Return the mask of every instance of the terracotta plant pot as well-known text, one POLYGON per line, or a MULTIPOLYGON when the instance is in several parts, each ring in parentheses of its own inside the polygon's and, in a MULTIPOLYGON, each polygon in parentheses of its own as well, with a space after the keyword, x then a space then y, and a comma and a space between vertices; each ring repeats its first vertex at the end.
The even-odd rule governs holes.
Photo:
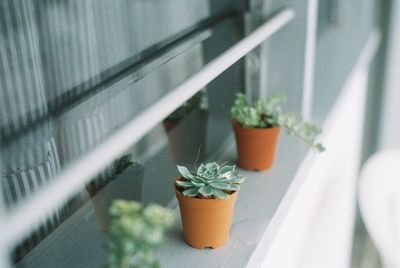
POLYGON ((250 170, 265 170, 270 168, 274 161, 278 139, 280 131, 280 127, 270 128, 244 128, 237 121, 232 121, 233 127, 235 132, 238 155, 239 160, 238 163, 240 167, 250 170))
POLYGON ((217 199, 205 199, 186 197, 177 189, 174 182, 175 192, 179 203, 184 234, 184 238, 187 243, 193 247, 201 249, 206 248, 216 248, 220 247, 228 240, 230 231, 234 205, 237 195, 237 191, 231 194, 229 198, 225 200, 217 199))

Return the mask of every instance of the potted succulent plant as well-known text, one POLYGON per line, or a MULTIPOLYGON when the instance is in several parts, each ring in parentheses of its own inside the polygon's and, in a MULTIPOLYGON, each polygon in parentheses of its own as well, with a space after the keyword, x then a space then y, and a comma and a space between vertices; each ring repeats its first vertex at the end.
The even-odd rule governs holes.
POLYGON ((239 158, 239 166, 245 169, 256 170, 265 170, 272 166, 275 155, 277 143, 281 127, 287 134, 295 136, 299 138, 306 144, 320 152, 325 150, 324 146, 320 143, 315 142, 316 137, 321 133, 321 129, 315 125, 304 121, 297 115, 293 113, 286 113, 282 111, 282 104, 285 100, 285 97, 280 95, 273 95, 262 101, 260 100, 252 105, 247 102, 244 94, 238 93, 231 109, 232 122, 235 133, 237 147, 239 158))
POLYGON ((140 203, 133 201, 115 200, 110 208, 110 213, 112 220, 110 231, 111 241, 108 246, 109 256, 107 268, 141 268, 160 267, 153 254, 153 250, 162 243, 164 231, 172 225, 174 221, 174 215, 170 210, 155 204, 148 205, 147 207, 142 207, 140 203))
POLYGON ((191 172, 186 167, 178 166, 178 170, 181 176, 176 179, 174 186, 176 195, 179 202, 180 209, 185 241, 190 245, 196 248, 217 248, 223 245, 229 236, 235 200, 236 200, 241 183, 245 180, 245 177, 235 172, 235 166, 221 165, 213 162, 206 164, 201 164, 197 170, 191 172))

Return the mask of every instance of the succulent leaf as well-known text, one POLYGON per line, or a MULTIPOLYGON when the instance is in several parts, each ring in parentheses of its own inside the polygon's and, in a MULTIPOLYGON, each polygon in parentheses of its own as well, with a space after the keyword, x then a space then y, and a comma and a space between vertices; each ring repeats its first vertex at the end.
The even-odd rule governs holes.
POLYGON ((198 192, 199 188, 193 187, 194 188, 190 188, 182 192, 182 194, 186 196, 190 196, 193 197, 198 195, 198 192))
POLYGON ((236 187, 238 186, 237 184, 233 184, 221 182, 213 182, 209 185, 216 189, 228 191, 235 191, 239 188, 236 187))
POLYGON ((212 172, 220 170, 219 169, 219 167, 217 163, 216 162, 213 162, 206 164, 207 171, 208 170, 212 172))
POLYGON ((192 182, 188 181, 176 181, 176 183, 178 186, 185 187, 192 187, 194 186, 192 182))
POLYGON ((194 180, 191 182, 192 186, 197 187, 201 187, 205 185, 205 183, 201 182, 197 182, 194 180))
POLYGON ((220 172, 223 175, 221 176, 225 176, 230 175, 228 174, 235 171, 235 167, 237 166, 234 165, 232 166, 225 166, 221 167, 220 172))
POLYGON ((198 189, 198 194, 199 192, 202 196, 207 197, 211 196, 212 194, 212 187, 211 189, 210 185, 206 185, 208 186, 203 186, 198 189))
POLYGON ((213 188, 212 191, 213 191, 213 195, 218 199, 225 199, 229 198, 230 195, 221 190, 213 188))
POLYGON ((178 170, 183 176, 180 180, 176 181, 176 185, 182 188, 182 194, 191 197, 200 197, 222 199, 227 199, 232 191, 239 191, 240 185, 238 184, 244 183, 245 177, 235 172, 235 166, 219 165, 215 162, 203 164, 195 171, 191 172, 186 168, 178 165, 178 170))
POLYGON ((207 169, 205 165, 201 164, 199 168, 198 169, 198 173, 204 173, 207 169))
POLYGON ((222 190, 230 191, 232 187, 231 188, 231 184, 222 182, 212 182, 214 183, 210 183, 210 187, 211 186, 214 188, 222 190))
POLYGON ((179 165, 177 166, 178 170, 183 177, 186 178, 191 178, 192 176, 190 172, 186 167, 180 166, 179 165))

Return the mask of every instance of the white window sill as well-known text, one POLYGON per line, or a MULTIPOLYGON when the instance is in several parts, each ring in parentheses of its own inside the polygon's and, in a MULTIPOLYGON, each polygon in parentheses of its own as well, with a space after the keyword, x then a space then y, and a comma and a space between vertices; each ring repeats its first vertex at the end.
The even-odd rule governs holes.
MULTIPOLYGON (((242 186, 236 203, 230 239, 223 247, 213 250, 209 249, 199 250, 193 248, 184 243, 181 222, 179 216, 174 227, 167 233, 166 242, 157 252, 162 267, 244 267, 252 255, 261 238, 269 228, 271 219, 274 218, 274 222, 279 225, 279 218, 283 216, 275 215, 276 211, 286 193, 299 166, 306 154, 307 148, 295 139, 284 134, 280 138, 279 147, 276 161, 273 168, 269 171, 263 172, 255 172, 241 171, 249 178, 242 186)), ((84 206, 68 219, 51 235, 44 240, 17 265, 17 267, 101 267, 106 263, 107 255, 105 250, 107 239, 96 221, 96 216, 91 203, 87 202, 84 206)), ((234 141, 232 136, 231 141, 222 159, 234 162, 236 157, 234 141)), ((174 206, 178 214, 177 202, 172 202, 170 206, 174 206)), ((129 176, 129 170, 120 176, 129 176)), ((173 177, 171 179, 171 193, 173 177)))

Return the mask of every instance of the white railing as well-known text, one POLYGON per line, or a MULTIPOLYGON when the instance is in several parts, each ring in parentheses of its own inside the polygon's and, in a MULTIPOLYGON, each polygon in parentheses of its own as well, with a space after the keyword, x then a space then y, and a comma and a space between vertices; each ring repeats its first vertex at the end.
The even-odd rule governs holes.
POLYGON ((24 202, 5 215, 1 231, 0 248, 6 248, 11 249, 24 239, 27 235, 57 208, 82 189, 85 184, 103 168, 140 139, 167 116, 201 89, 273 34, 283 27, 295 17, 294 11, 290 9, 285 9, 274 16, 246 37, 207 64, 195 74, 181 84, 140 114, 134 118, 97 147, 72 163, 61 171, 50 183, 24 202))
POLYGON ((316 47, 317 32, 318 14, 318 0, 308 0, 307 9, 306 31, 306 35, 304 57, 304 71, 303 86, 302 115, 303 119, 307 121, 311 121, 311 109, 313 100, 314 84, 314 74, 316 47))

